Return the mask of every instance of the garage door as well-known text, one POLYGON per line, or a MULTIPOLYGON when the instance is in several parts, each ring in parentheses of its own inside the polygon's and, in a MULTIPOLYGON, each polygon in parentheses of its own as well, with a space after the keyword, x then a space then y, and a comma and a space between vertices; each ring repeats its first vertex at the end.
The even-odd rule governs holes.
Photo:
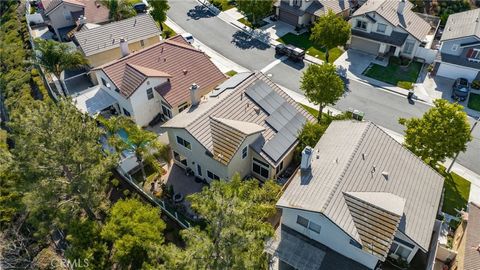
POLYGON ((441 63, 436 75, 453 79, 456 79, 462 77, 468 79, 470 82, 475 79, 478 73, 478 70, 475 70, 467 68, 460 67, 455 65, 451 65, 446 63, 441 63))
POLYGON ((280 9, 279 12, 279 19, 282 21, 292 25, 297 26, 298 22, 298 16, 295 15, 284 10, 280 9))
POLYGON ((379 51, 380 45, 380 43, 378 43, 370 41, 353 36, 352 35, 351 46, 349 46, 353 49, 359 50, 367 53, 377 55, 379 51))

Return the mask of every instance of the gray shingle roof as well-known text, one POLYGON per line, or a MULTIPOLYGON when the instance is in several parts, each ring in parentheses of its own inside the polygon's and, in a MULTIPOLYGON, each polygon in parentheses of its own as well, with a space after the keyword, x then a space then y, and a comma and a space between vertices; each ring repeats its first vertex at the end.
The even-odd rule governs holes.
POLYGON ((134 42, 152 37, 153 36, 160 36, 160 31, 152 17, 146 14, 143 14, 127 19, 107 24, 94 28, 78 32, 74 36, 78 43, 80 48, 86 56, 88 56, 120 46, 120 39, 123 38, 127 39, 127 42, 134 42))
POLYGON ((449 15, 444 31, 442 35, 441 40, 442 41, 470 36, 475 36, 480 38, 480 9, 471 10, 449 15))
POLYGON ((361 6, 357 11, 355 11, 352 17, 360 16, 366 14, 374 12, 381 16, 393 25, 402 28, 420 41, 424 40, 426 35, 430 32, 431 28, 430 24, 411 10, 413 8, 413 4, 406 0, 403 15, 397 13, 398 4, 402 0, 369 0, 361 6))
POLYGON ((400 222, 398 229, 403 232, 421 247, 424 251, 428 250, 434 222, 438 209, 443 187, 443 177, 406 149, 373 123, 367 122, 343 121, 336 121, 331 124, 315 147, 311 168, 311 174, 299 171, 276 205, 282 207, 294 208, 323 213, 353 238, 362 244, 361 239, 345 200, 344 192, 387 192, 405 199, 404 215, 400 222), (386 173, 388 177, 381 174, 386 173))

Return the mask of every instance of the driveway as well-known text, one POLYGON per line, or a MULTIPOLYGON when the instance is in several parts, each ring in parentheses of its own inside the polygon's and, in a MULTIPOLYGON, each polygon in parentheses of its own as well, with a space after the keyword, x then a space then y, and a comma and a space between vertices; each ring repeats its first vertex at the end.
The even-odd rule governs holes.
POLYGON ((343 53, 334 63, 339 69, 343 77, 346 77, 346 72, 349 72, 354 75, 358 77, 362 74, 365 69, 373 62, 377 62, 374 55, 367 54, 353 49, 349 49, 343 53))

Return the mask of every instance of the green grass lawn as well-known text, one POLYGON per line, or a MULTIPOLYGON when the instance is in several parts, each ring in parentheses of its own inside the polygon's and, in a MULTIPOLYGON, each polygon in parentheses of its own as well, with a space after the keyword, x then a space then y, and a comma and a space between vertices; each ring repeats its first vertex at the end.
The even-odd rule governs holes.
MULTIPOLYGON (((276 40, 285 44, 289 44, 306 50, 306 53, 321 60, 325 61, 325 49, 321 47, 314 45, 312 41, 309 40, 310 34, 311 33, 307 32, 299 35, 296 35, 292 33, 288 33, 276 40)), ((339 48, 334 48, 329 51, 329 62, 332 63, 345 51, 339 48)))
POLYGON ((226 75, 231 77, 237 74, 238 73, 234 70, 231 70, 225 73, 226 75))
POLYGON ((444 187, 445 191, 442 211, 448 214, 453 215, 457 215, 455 209, 460 210, 466 207, 468 200, 470 189, 471 183, 467 180, 453 172, 448 175, 445 171, 445 167, 441 166, 438 170, 445 178, 444 187))
POLYGON ((213 0, 211 1, 210 1, 214 6, 218 8, 222 11, 225 11, 230 9, 234 7, 233 3, 235 2, 232 0, 213 0))
POLYGON ((299 103, 306 111, 316 118, 318 117, 318 110, 315 109, 300 103, 299 103))
POLYGON ((162 36, 163 38, 167 38, 172 37, 176 35, 176 32, 174 31, 164 23, 162 23, 163 33, 162 31, 162 36))
MULTIPOLYGON (((145 172, 147 179, 146 181, 149 181, 149 177, 150 179, 155 173, 155 172, 152 166, 146 165, 145 166, 145 172)), ((139 170, 132 175, 131 175, 134 180, 138 183, 144 182, 143 181, 143 179, 142 172, 143 171, 139 170)))
POLYGON ((480 111, 480 96, 479 94, 471 93, 470 94, 468 102, 468 108, 478 111, 480 111))
POLYGON ((253 26, 251 22, 249 21, 247 17, 243 17, 243 18, 238 19, 238 21, 251 28, 255 28, 253 29, 264 26, 268 23, 262 20, 261 22, 260 20, 260 25, 253 26))
MULTIPOLYGON (((377 64, 373 64, 363 72, 364 75, 380 81, 388 83, 397 86, 400 82, 408 82, 415 83, 418 77, 420 71, 422 67, 421 63, 415 61, 410 63, 407 67, 400 66, 400 59, 395 57, 390 57, 389 64, 385 67, 377 64)), ((401 87, 402 83, 400 83, 401 87)))

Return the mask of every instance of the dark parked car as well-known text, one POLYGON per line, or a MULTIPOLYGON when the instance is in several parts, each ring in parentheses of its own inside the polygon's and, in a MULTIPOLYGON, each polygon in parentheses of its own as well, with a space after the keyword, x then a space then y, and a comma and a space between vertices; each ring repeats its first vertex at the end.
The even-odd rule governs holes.
POLYGON ((138 13, 145 13, 147 10, 147 5, 144 3, 138 3, 133 5, 134 10, 138 13))
POLYGON ((297 61, 301 61, 304 59, 305 55, 305 51, 292 45, 291 45, 280 44, 276 45, 275 50, 276 54, 282 55, 286 55, 292 60, 297 61))
POLYGON ((455 80, 455 81, 452 88, 452 99, 454 99, 460 101, 465 101, 467 98, 469 93, 470 87, 470 85, 467 79, 463 78, 459 78, 455 80))

